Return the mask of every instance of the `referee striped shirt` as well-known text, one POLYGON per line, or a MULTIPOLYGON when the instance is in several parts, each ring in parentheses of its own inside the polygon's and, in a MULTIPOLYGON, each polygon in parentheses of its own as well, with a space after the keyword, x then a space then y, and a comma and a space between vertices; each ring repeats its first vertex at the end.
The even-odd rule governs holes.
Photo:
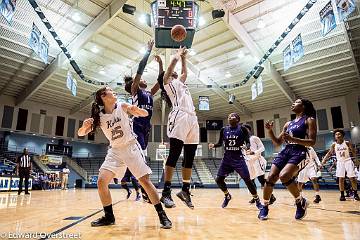
POLYGON ((29 155, 22 155, 19 160, 20 167, 27 168, 29 168, 31 165, 31 159, 29 155))

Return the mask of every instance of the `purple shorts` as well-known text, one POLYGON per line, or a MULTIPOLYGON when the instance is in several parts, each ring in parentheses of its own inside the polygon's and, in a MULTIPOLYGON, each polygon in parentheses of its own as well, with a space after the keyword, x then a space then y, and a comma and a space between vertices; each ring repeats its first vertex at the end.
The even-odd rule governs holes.
POLYGON ((285 146, 285 147, 275 158, 272 163, 273 164, 278 167, 280 171, 284 168, 286 164, 291 164, 298 165, 301 170, 305 165, 301 163, 305 163, 307 151, 306 147, 305 147, 301 145, 293 145, 289 144, 285 146))
POLYGON ((239 156, 237 159, 231 158, 224 156, 224 157, 219 167, 217 175, 222 177, 226 177, 231 173, 235 171, 237 172, 244 181, 246 181, 250 180, 250 175, 244 158, 243 157, 239 158, 239 156))
POLYGON ((134 124, 133 127, 134 132, 137 136, 137 140, 139 143, 143 151, 144 150, 147 148, 149 136, 150 134, 151 125, 150 127, 144 127, 140 125, 136 124, 134 124))

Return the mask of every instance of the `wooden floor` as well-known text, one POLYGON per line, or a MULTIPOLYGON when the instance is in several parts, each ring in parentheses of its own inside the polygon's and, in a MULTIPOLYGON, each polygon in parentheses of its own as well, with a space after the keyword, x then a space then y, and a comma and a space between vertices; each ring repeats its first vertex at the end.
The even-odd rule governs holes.
MULTIPOLYGON (((250 198, 246 190, 230 189, 233 199, 225 210, 220 207, 224 196, 219 189, 195 189, 193 199, 195 210, 188 209, 182 202, 175 199, 177 207, 166 211, 173 224, 173 228, 169 230, 160 229, 156 213, 151 205, 134 201, 135 195, 130 196, 130 200, 125 200, 125 191, 120 189, 112 190, 116 220, 116 225, 106 227, 94 228, 90 227, 90 222, 102 215, 96 189, 92 190, 38 191, 33 191, 30 196, 18 196, 14 193, 0 193, 0 235, 4 239, 4 233, 11 232, 29 233, 42 232, 50 233, 54 232, 80 234, 81 239, 218 239, 280 239, 328 240, 333 239, 360 240, 360 202, 349 200, 345 202, 339 202, 339 191, 322 191, 321 196, 323 200, 319 205, 311 204, 306 218, 301 221, 294 220, 295 209, 292 198, 286 190, 276 190, 275 194, 278 200, 270 209, 269 220, 262 222, 257 219, 258 211, 255 206, 247 203, 250 198), (78 220, 63 220, 68 217, 83 217, 78 220)), ((313 197, 313 191, 305 191, 304 195, 312 201, 313 197)), ((175 189, 174 194, 179 190, 175 189)))

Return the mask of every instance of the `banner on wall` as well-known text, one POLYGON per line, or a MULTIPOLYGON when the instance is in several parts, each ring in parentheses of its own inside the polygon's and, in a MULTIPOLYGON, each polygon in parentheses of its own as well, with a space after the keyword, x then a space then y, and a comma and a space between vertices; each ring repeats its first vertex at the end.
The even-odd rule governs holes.
POLYGON ((299 34, 292 42, 293 47, 292 54, 293 63, 295 63, 301 59, 304 55, 304 49, 302 41, 301 34, 299 34))
POLYGON ((0 0, 1 1, 0 6, 0 11, 1 15, 3 15, 5 19, 6 19, 8 23, 11 23, 13 16, 15 12, 16 6, 16 0, 0 0))
POLYGON ((11 178, 9 177, 0 177, 0 191, 6 191, 10 190, 10 186, 11 178))
POLYGON ((355 9, 356 5, 354 0, 336 0, 336 5, 339 18, 339 21, 342 21, 348 17, 355 9))
POLYGON ((284 71, 287 71, 292 65, 292 53, 290 44, 284 49, 283 54, 283 63, 284 71))
POLYGON ((51 165, 61 165, 62 163, 63 157, 58 155, 47 155, 48 157, 48 164, 51 165))
POLYGON ((77 92, 77 83, 76 79, 74 79, 71 72, 69 71, 68 70, 66 84, 67 88, 71 91, 73 96, 76 96, 77 92))
POLYGON ((330 32, 337 26, 335 18, 334 10, 331 1, 325 5, 325 6, 319 13, 320 17, 320 21, 322 26, 322 35, 325 36, 330 32))
MULTIPOLYGON (((19 190, 19 186, 20 178, 18 177, 11 177, 10 188, 10 190, 19 190)), ((29 178, 28 187, 29 190, 33 189, 32 188, 32 178, 29 178)), ((24 181, 23 183, 23 189, 24 187, 24 181)))
POLYGON ((209 97, 207 96, 199 96, 199 110, 202 111, 209 111, 210 109, 209 101, 209 97))

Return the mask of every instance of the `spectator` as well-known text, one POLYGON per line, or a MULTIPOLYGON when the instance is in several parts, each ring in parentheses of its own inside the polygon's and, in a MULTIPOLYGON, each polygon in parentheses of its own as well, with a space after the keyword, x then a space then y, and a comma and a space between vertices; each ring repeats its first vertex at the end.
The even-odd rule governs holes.
POLYGON ((65 166, 67 165, 65 165, 62 171, 62 184, 61 188, 62 190, 66 190, 67 188, 68 180, 68 176, 70 172, 70 170, 65 166))

